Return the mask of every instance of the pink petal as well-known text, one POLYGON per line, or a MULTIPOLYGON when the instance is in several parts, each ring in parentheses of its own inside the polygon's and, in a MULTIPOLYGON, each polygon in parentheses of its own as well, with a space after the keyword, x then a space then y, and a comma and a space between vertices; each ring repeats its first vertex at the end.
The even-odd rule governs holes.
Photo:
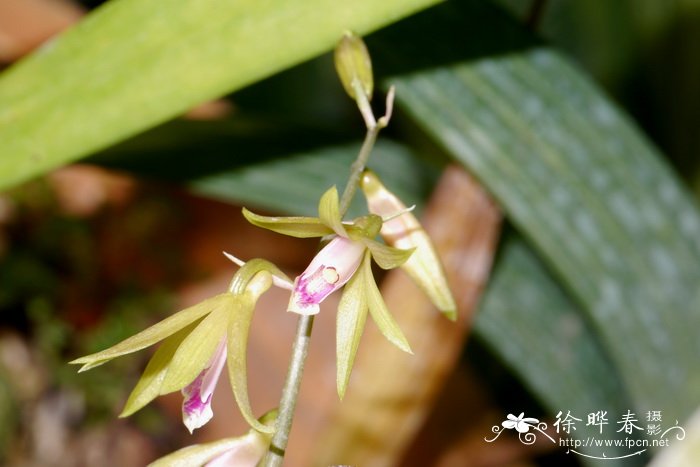
POLYGON ((208 367, 199 374, 192 383, 181 390, 184 397, 182 408, 183 416, 183 422, 191 433, 205 424, 213 417, 213 412, 211 408, 211 402, 212 396, 221 373, 226 359, 226 335, 221 340, 213 357, 208 367))
POLYGON ((219 455, 207 463, 205 467, 255 467, 259 463, 266 451, 258 446, 237 446, 219 455))
POLYGON ((365 247, 361 244, 344 237, 337 236, 318 253, 306 269, 295 281, 295 285, 287 311, 308 315, 318 313, 319 309, 318 305, 330 294, 345 284, 352 276, 360 265, 365 247))

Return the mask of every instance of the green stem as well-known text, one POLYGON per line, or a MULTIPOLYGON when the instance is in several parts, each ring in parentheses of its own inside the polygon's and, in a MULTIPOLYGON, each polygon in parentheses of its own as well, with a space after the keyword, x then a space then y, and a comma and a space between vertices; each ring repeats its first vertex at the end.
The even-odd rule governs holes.
POLYGON ((264 467, 276 467, 282 465, 287 445, 300 386, 314 320, 314 316, 306 316, 302 315, 299 319, 294 343, 292 356, 279 407, 279 411, 276 422, 276 430, 264 462, 264 467))
MULTIPOLYGON (((288 441, 299 391, 312 330, 314 317, 301 315, 299 319, 290 363, 279 406, 275 432, 263 464, 264 467, 277 467, 282 465, 288 441)), ((393 95, 393 89, 389 95, 387 116, 383 117, 377 122, 372 114, 367 96, 356 87, 358 94, 358 105, 367 125, 367 131, 364 141, 356 159, 351 166, 351 171, 340 201, 340 214, 341 218, 345 215, 355 194, 361 176, 376 141, 379 131, 388 123, 393 95)))
POLYGON ((341 218, 345 215, 351 203, 357 189, 359 180, 368 160, 370 154, 375 143, 380 128, 376 126, 367 130, 366 135, 358 156, 351 166, 351 172, 340 200, 340 212, 341 218))

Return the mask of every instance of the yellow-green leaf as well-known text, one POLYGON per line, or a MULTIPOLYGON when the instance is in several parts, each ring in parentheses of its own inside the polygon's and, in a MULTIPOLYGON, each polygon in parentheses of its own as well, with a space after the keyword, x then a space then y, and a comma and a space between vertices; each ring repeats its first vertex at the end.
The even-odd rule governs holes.
POLYGON ((405 249, 401 249, 382 244, 373 240, 365 238, 362 242, 370 251, 375 261, 382 269, 392 269, 400 266, 407 262, 414 252, 415 248, 405 249))
POLYGON ((320 200, 318 209, 319 213, 319 217, 322 222, 329 227, 337 234, 344 237, 348 236, 344 226, 343 227, 339 206, 339 202, 337 190, 335 186, 333 186, 323 194, 320 200))
POLYGON ((225 306, 220 306, 200 322, 182 342, 173 356, 167 372, 161 385, 160 394, 165 394, 179 390, 191 383, 208 365, 220 341, 225 335, 229 316, 233 314, 238 307, 238 299, 225 306))
POLYGON ((216 308, 229 306, 234 297, 229 293, 224 293, 213 297, 177 313, 167 318, 139 333, 103 351, 73 360, 69 364, 84 364, 79 371, 85 371, 100 365, 114 358, 140 350, 156 343, 177 332, 216 308))
POLYGON ((264 216, 256 214, 244 208, 242 211, 245 218, 251 223, 259 227, 267 229, 284 235, 301 238, 320 237, 333 233, 333 229, 325 225, 320 219, 311 217, 286 217, 264 216))
MULTIPOLYGON (((345 286, 342 297, 338 306, 336 330, 337 377, 336 377, 338 396, 343 399, 348 384, 356 353, 364 328, 368 311, 367 301, 364 292, 364 284, 361 272, 352 277, 345 286)), ((366 252, 363 262, 370 262, 369 256, 366 252)))
MULTIPOLYGON (((204 465, 220 456, 226 455, 225 465, 234 465, 238 467, 255 467, 265 454, 271 441, 272 435, 251 429, 247 434, 239 437, 222 439, 214 442, 185 447, 161 458, 150 464, 149 467, 187 467, 204 465)), ((272 410, 258 420, 264 426, 273 426, 277 415, 277 410, 272 410)))
POLYGON ((224 95, 332 49, 346 29, 365 34, 433 4, 439 0, 356 0, 342 4, 335 0, 235 1, 205 0, 121 0, 109 2, 91 12, 83 21, 0 75, 0 185, 2 189, 113 144, 177 116, 198 103, 224 95))
POLYGON ((159 395, 161 386, 169 367, 171 361, 177 349, 188 334, 199 324, 195 322, 165 339, 151 358, 141 377, 132 391, 119 417, 125 417, 129 416, 142 408, 154 399, 159 395))
POLYGON ((366 256, 359 272, 362 276, 363 286, 370 313, 377 326, 384 336, 392 343, 402 350, 408 353, 412 353, 406 338, 391 314, 390 313, 377 286, 372 273, 371 267, 371 263, 366 256))

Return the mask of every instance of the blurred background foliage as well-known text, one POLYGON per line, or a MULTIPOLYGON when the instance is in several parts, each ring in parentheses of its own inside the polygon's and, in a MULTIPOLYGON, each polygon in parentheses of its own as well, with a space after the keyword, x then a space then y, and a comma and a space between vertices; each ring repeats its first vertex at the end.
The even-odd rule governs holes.
MULTIPOLYGON (((538 442, 531 447, 503 437, 491 445, 482 440, 510 413, 536 417, 551 424, 560 410, 579 414, 608 409, 612 425, 624 411, 663 410, 666 425, 687 423, 700 401, 699 339, 700 219, 697 208, 700 99, 700 2, 641 0, 454 0, 394 22, 391 16, 347 24, 368 33, 367 41, 381 85, 397 84, 397 111, 391 126, 383 134, 370 163, 390 188, 422 212, 447 163, 457 163, 475 177, 505 215, 504 231, 475 245, 494 265, 478 307, 461 307, 463 333, 452 336, 455 348, 445 375, 433 375, 438 392, 414 404, 402 404, 401 421, 419 415, 421 423, 408 433, 381 432, 376 440, 343 418, 343 411, 364 406, 351 387, 343 409, 329 401, 314 408, 329 425, 301 420, 291 448, 306 455, 290 453, 290 465, 343 463, 363 465, 644 465, 655 453, 599 463, 538 442), (306 425, 325 435, 318 443, 302 440, 306 425)), ((272 76, 206 91, 218 98, 175 118, 196 95, 197 77, 223 71, 228 44, 200 61, 185 76, 171 75, 168 83, 137 81, 140 69, 125 67, 108 77, 110 54, 99 55, 101 67, 70 62, 120 28, 126 37, 142 15, 137 2, 109 1, 135 22, 104 31, 93 25, 110 24, 110 8, 99 8, 89 27, 72 32, 73 49, 47 46, 15 69, 10 64, 102 2, 6 1, 0 8, 0 58, 8 67, 0 77, 0 185, 6 188, 0 199, 0 413, 0 460, 10 465, 138 465, 189 441, 169 420, 177 419, 177 397, 148 408, 129 421, 113 421, 145 361, 136 357, 78 376, 64 362, 118 341, 226 281, 232 270, 218 256, 221 249, 269 257, 292 272, 301 270, 314 246, 257 234, 238 219, 240 204, 281 213, 314 214, 317 197, 331 184, 342 184, 363 134, 362 122, 337 81, 324 35, 315 51, 293 51, 299 64, 275 62, 276 56, 261 57, 272 76), (71 166, 48 173, 49 165, 27 163, 24 150, 52 130, 16 122, 41 120, 46 114, 78 136, 89 115, 90 135, 63 141, 53 167, 81 158, 89 165, 71 166), (117 115, 98 100, 81 102, 81 84, 103 79, 124 90, 135 85, 130 111, 117 115), (185 89, 168 102, 148 101, 151 120, 136 114, 148 85, 185 89), (53 94, 54 82, 69 83, 62 94, 53 94), (122 133, 108 124, 124 121, 122 133)), ((259 348, 280 348, 250 371, 261 373, 260 394, 268 375, 275 404, 277 377, 267 374, 286 365, 288 340, 257 330, 259 348)), ((312 26, 292 33, 315 39, 314 18, 299 9, 299 19, 312 26)), ((397 401, 405 389, 374 381, 397 401)), ((314 339, 332 346, 320 321, 314 339)), ((312 364, 306 379, 325 378, 312 364)), ((452 278, 458 296, 470 287, 452 278)), ((158 38, 178 37, 175 24, 158 38)), ((461 268, 475 259, 459 252, 461 268)), ((329 396, 312 384, 315 398, 329 396)), ((442 218, 438 227, 450 230, 450 220, 442 218)), ((215 428, 196 439, 217 436, 215 428)), ((630 452, 607 450, 608 457, 630 452)))

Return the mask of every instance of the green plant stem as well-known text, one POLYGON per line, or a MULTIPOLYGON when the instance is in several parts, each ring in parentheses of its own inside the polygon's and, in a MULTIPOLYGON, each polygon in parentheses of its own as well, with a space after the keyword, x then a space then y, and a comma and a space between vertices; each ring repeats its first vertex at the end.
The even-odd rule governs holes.
POLYGON ((292 357, 279 406, 279 411, 276 423, 276 430, 264 462, 264 467, 274 467, 282 465, 286 449, 303 372, 313 325, 314 317, 302 315, 299 319, 293 349, 292 357))
MULTIPOLYGON (((277 467, 282 465, 288 441, 302 377, 314 320, 314 316, 301 315, 299 319, 290 363, 279 406, 275 432, 263 464, 266 467, 277 467)), ((367 132, 359 153, 352 165, 349 177, 341 198, 339 210, 341 219, 347 211, 357 189, 358 183, 376 141, 379 131, 387 124, 390 113, 390 102, 387 116, 383 117, 377 122, 372 114, 367 97, 358 88, 358 105, 367 125, 367 132)), ((391 92, 390 99, 394 98, 391 92)))
POLYGON ((340 200, 340 212, 341 218, 347 212, 357 189, 359 180, 368 160, 369 156, 376 141, 380 128, 381 127, 375 126, 372 128, 368 129, 358 156, 351 166, 351 172, 340 200))

